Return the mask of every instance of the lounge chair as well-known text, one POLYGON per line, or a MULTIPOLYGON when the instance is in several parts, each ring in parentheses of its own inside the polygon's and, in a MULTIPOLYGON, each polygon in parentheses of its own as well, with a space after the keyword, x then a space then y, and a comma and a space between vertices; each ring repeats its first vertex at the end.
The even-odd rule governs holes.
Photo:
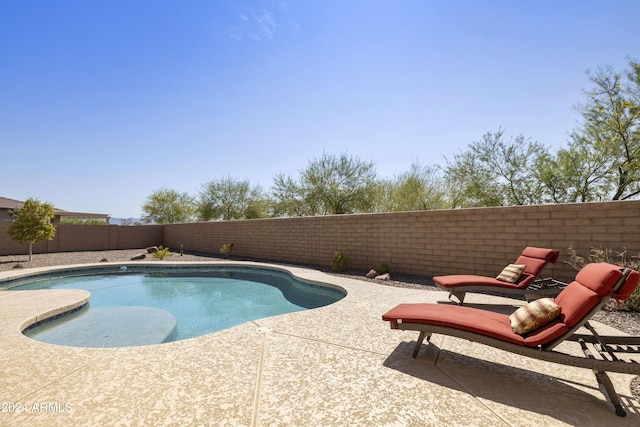
POLYGON ((566 284, 552 279, 539 279, 538 277, 546 265, 557 261, 559 254, 558 250, 533 247, 526 247, 515 263, 505 268, 498 278, 464 274, 458 275, 437 276, 432 278, 437 286, 449 292, 449 298, 452 302, 454 295, 458 300, 462 305, 467 292, 496 292, 523 295, 527 301, 547 296, 556 296, 566 284), (516 275, 507 274, 510 268, 518 269, 516 275))
POLYGON ((605 263, 593 263, 584 267, 575 278, 555 299, 545 298, 534 301, 520 308, 512 316, 481 309, 449 304, 400 304, 382 316, 383 321, 389 321, 392 329, 420 331, 413 356, 417 356, 424 339, 428 341, 433 333, 448 335, 477 342, 503 350, 538 359, 573 366, 592 369, 619 416, 626 416, 618 397, 606 372, 614 372, 640 375, 640 364, 632 360, 625 361, 619 358, 620 353, 640 353, 640 337, 620 336, 600 336, 587 321, 612 298, 621 301, 629 297, 638 285, 640 272, 605 263), (514 333, 513 323, 522 320, 515 314, 553 303, 561 310, 555 318, 542 325, 534 319, 529 324, 539 327, 527 333, 514 333), (572 355, 552 349, 564 341, 577 341, 582 349, 584 357, 572 355), (575 333, 583 325, 589 333, 575 333))

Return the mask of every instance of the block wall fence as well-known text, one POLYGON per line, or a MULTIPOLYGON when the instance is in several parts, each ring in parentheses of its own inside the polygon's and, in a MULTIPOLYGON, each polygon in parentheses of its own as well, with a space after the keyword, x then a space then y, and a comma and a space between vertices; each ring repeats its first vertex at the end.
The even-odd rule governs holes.
MULTIPOLYGON (((163 236, 163 225, 136 226, 128 227, 112 225, 85 225, 57 224, 56 229, 56 234, 53 240, 40 242, 33 245, 33 253, 48 253, 86 251, 96 251, 143 248, 153 245, 162 244, 163 236)), ((0 255, 15 255, 28 254, 29 248, 28 243, 20 244, 9 238, 7 231, 9 223, 0 223, 0 255)))
MULTIPOLYGON (((336 251, 349 258, 349 266, 365 272, 383 263, 388 264, 392 272, 430 276, 446 274, 469 273, 495 276, 505 265, 514 261, 526 245, 559 249, 561 254, 558 264, 548 266, 543 274, 568 281, 576 274, 565 262, 569 257, 567 249, 571 247, 584 256, 594 247, 608 248, 617 251, 626 250, 628 258, 640 255, 640 201, 603 202, 406 212, 395 213, 346 215, 136 226, 97 226, 59 225, 55 240, 36 244, 36 252, 51 252, 139 248, 161 244, 177 252, 182 244, 185 251, 218 255, 220 246, 226 243, 234 243, 233 255, 240 258, 304 265, 329 267, 336 251)), ((27 253, 28 245, 19 245, 8 239, 3 223, 0 227, 0 255, 27 253)))

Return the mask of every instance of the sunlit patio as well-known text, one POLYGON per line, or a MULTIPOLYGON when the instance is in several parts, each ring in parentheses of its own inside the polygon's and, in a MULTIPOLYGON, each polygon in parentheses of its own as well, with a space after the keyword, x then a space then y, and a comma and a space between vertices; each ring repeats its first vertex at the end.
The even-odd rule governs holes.
MULTIPOLYGON (((538 361, 451 337, 433 336, 432 345, 423 347, 417 359, 410 357, 417 334, 392 330, 380 315, 400 302, 447 302, 446 292, 393 287, 331 275, 314 270, 286 266, 287 270, 302 279, 341 286, 348 294, 343 300, 322 308, 262 319, 201 337, 153 346, 100 349, 66 347, 42 343, 23 336, 21 330, 31 323, 82 304, 89 298, 88 292, 76 290, 0 291, 0 335, 2 375, 0 379, 1 425, 30 426, 107 425, 368 426, 481 425, 527 426, 532 425, 640 425, 640 403, 632 399, 629 386, 633 376, 616 374, 610 376, 628 414, 626 418, 617 417, 589 370, 538 361)), ((511 312, 521 301, 469 293, 466 303, 511 312)), ((2 272, 0 278, 17 273, 2 272)))

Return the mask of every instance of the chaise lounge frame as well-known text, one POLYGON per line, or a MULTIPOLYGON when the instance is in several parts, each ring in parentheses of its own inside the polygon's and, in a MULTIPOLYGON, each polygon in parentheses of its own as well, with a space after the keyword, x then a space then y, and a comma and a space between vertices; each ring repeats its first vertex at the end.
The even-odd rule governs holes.
MULTIPOLYGON (((513 353, 545 361, 592 370, 599 384, 604 388, 603 393, 609 400, 613 406, 617 415, 623 417, 627 415, 621 405, 620 400, 607 373, 611 372, 640 375, 640 363, 633 359, 624 360, 619 357, 619 353, 640 354, 640 336, 629 336, 599 335, 589 323, 589 319, 606 304, 613 295, 620 290, 633 270, 624 269, 621 276, 613 287, 614 291, 612 295, 606 296, 595 306, 589 310, 582 320, 577 323, 562 335, 542 345, 535 347, 529 347, 509 342, 478 333, 453 327, 434 324, 415 322, 404 322, 400 319, 389 315, 393 310, 383 316, 383 320, 389 321, 392 329, 419 331, 419 335, 412 356, 416 358, 425 339, 429 342, 432 334, 440 334, 455 337, 482 344, 513 353), (577 356, 554 350, 555 347, 564 341, 573 341, 579 343, 585 357, 577 356), (586 327, 588 334, 576 333, 582 327, 586 327)), ((462 308, 458 306, 452 306, 451 309, 462 308)))
POLYGON ((523 264, 527 266, 522 275, 515 283, 504 282, 492 277, 461 274, 432 277, 434 282, 439 288, 449 292, 449 300, 455 303, 454 296, 460 305, 463 304, 467 292, 490 292, 510 294, 524 297, 528 302, 543 297, 553 297, 560 293, 567 284, 550 278, 537 278, 548 263, 555 263, 560 255, 558 250, 533 247, 526 247, 513 264, 523 264))

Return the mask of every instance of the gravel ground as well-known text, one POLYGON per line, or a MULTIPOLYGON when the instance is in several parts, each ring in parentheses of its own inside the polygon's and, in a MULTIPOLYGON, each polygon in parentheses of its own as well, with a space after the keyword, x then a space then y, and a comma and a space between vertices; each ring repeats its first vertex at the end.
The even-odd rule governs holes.
MULTIPOLYGON (((121 262, 130 261, 132 257, 146 253, 145 261, 154 261, 155 259, 143 249, 133 249, 131 250, 99 251, 73 252, 45 254, 34 254, 32 261, 28 261, 28 255, 22 255, 0 256, 0 271, 12 270, 16 268, 32 268, 59 265, 93 263, 100 262, 105 259, 110 262, 121 262)), ((606 307, 594 316, 593 320, 608 325, 631 335, 640 335, 640 313, 627 311, 612 304, 606 307)), ((392 275, 392 281, 381 281, 364 277, 364 272, 360 272, 351 270, 341 275, 382 285, 438 291, 429 277, 404 275, 392 275)), ((203 255, 174 253, 174 255, 163 259, 167 261, 199 261, 220 259, 215 257, 203 255)), ((637 377, 632 384, 632 394, 636 400, 640 400, 640 382, 637 377)), ((324 272, 332 274, 328 269, 324 272)))
MULTIPOLYGON (((18 266, 25 268, 32 268, 59 265, 75 264, 96 263, 104 259, 110 262, 121 262, 130 261, 132 257, 142 254, 146 254, 145 261, 152 261, 156 260, 144 249, 133 249, 129 250, 97 251, 75 252, 69 252, 45 254, 33 254, 32 261, 28 261, 28 255, 22 255, 0 256, 0 271, 12 270, 18 266)), ((164 261, 192 261, 211 260, 216 258, 211 257, 186 254, 182 257, 178 252, 173 255, 165 258, 164 261)))

